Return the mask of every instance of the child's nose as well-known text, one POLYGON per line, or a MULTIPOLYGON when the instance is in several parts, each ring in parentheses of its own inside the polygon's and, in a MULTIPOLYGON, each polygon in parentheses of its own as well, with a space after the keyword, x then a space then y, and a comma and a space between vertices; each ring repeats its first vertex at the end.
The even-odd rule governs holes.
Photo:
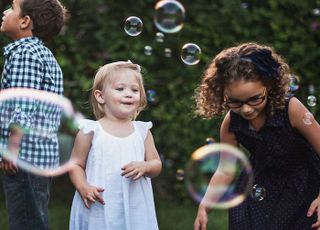
POLYGON ((248 104, 243 104, 243 106, 241 108, 242 112, 246 113, 244 112, 250 112, 252 110, 251 106, 247 105, 248 104))
POLYGON ((131 99, 132 95, 132 92, 130 90, 126 90, 125 95, 126 97, 130 97, 131 99))

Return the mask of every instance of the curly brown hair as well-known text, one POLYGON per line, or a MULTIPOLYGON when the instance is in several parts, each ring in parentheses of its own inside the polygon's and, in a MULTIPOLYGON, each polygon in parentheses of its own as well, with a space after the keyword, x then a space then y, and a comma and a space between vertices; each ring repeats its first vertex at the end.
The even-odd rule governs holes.
POLYGON ((38 37, 46 42, 50 41, 52 38, 59 34, 66 20, 68 13, 65 7, 61 3, 60 1, 56 0, 21 0, 21 10, 20 17, 28 16, 31 18, 33 25, 32 31, 33 35, 38 37))
POLYGON ((196 109, 195 113, 205 118, 211 118, 215 115, 221 115, 228 110, 224 100, 224 91, 227 86, 233 82, 242 80, 245 81, 261 81, 268 89, 267 115, 272 115, 276 110, 284 107, 286 96, 288 92, 288 87, 290 80, 290 68, 278 54, 274 51, 273 47, 260 45, 256 43, 246 43, 226 49, 216 55, 206 70, 198 87, 195 92, 196 109))

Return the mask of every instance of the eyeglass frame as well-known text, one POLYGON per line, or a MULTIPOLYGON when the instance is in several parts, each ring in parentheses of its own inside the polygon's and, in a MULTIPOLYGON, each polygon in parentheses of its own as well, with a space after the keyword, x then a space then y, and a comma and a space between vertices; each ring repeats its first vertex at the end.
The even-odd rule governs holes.
POLYGON ((240 108, 245 104, 251 106, 257 106, 261 104, 265 101, 267 94, 267 90, 265 89, 267 89, 265 86, 263 93, 263 95, 259 96, 258 97, 253 99, 251 96, 251 98, 244 101, 238 100, 236 100, 233 102, 228 101, 228 97, 229 96, 225 95, 225 102, 227 106, 231 109, 236 109, 240 108), (250 105, 250 101, 256 100, 260 100, 261 98, 261 101, 257 103, 251 104, 250 105), (239 106, 231 106, 227 105, 230 103, 239 103, 239 106))

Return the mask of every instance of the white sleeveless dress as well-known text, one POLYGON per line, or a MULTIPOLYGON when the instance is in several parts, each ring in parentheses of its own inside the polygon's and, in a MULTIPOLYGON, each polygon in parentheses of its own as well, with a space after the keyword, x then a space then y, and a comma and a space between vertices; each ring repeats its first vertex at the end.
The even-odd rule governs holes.
POLYGON ((90 210, 85 207, 80 195, 76 190, 72 204, 69 229, 72 230, 158 230, 151 179, 147 177, 142 177, 138 180, 134 181, 121 175, 121 167, 133 161, 144 161, 145 157, 145 153, 144 142, 148 131, 152 126, 152 122, 133 121, 134 132, 126 137, 117 137, 105 132, 98 121, 83 119, 80 123, 80 129, 85 133, 94 132, 91 148, 89 152, 86 167, 86 174, 88 183, 94 186, 101 187, 105 189, 101 194, 105 202, 105 206, 97 201, 91 205, 90 210))

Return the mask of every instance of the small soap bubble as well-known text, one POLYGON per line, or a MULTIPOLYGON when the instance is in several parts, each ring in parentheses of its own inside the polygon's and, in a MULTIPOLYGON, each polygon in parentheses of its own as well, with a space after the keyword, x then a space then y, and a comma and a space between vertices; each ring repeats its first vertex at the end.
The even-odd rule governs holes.
POLYGON ((181 58, 184 63, 188 65, 194 65, 199 63, 200 61, 201 54, 201 50, 199 46, 197 44, 191 43, 186 43, 188 44, 183 45, 181 52, 181 58))
POLYGON ((155 103, 157 99, 156 100, 156 95, 157 95, 155 90, 154 89, 150 89, 148 90, 147 91, 147 101, 151 103, 155 103))
POLYGON ((207 144, 211 144, 215 143, 215 142, 214 138, 210 137, 208 137, 207 139, 206 137, 206 142, 207 144))
POLYGON ((164 41, 165 35, 163 33, 159 32, 157 32, 156 35, 155 40, 160 43, 163 43, 164 41))
POLYGON ((183 181, 184 179, 184 170, 182 169, 177 169, 176 174, 176 179, 179 181, 183 181))
POLYGON ((290 77, 289 88, 289 92, 292 93, 298 90, 299 88, 300 80, 298 76, 291 74, 290 77))
POLYGON ((320 16, 320 9, 318 8, 314 8, 312 11, 313 15, 318 16, 320 16))
POLYGON ((266 195, 266 189, 262 186, 258 184, 255 184, 252 188, 250 195, 253 200, 257 201, 261 201, 265 199, 266 195))
POLYGON ((315 96, 311 95, 309 96, 308 96, 307 100, 307 104, 311 107, 312 107, 316 106, 317 102, 317 98, 315 96))
POLYGON ((185 10, 182 4, 179 2, 175 0, 162 0, 158 2, 157 3, 155 7, 154 20, 154 22, 156 27, 161 31, 165 33, 174 33, 179 32, 182 28, 184 23, 185 15, 185 10))
POLYGON ((242 9, 248 9, 249 5, 250 4, 246 2, 242 2, 240 5, 242 9))
POLYGON ((165 48, 164 51, 164 56, 168 58, 172 57, 172 50, 169 48, 165 48))
POLYGON ((309 84, 308 87, 308 91, 310 94, 314 94, 315 92, 315 86, 313 84, 309 84))
POLYGON ((138 36, 142 31, 143 27, 143 23, 141 19, 135 16, 131 16, 126 19, 124 29, 126 33, 130 36, 138 36))
POLYGON ((152 55, 152 47, 150 46, 146 46, 145 45, 144 50, 145 55, 150 56, 152 55))

